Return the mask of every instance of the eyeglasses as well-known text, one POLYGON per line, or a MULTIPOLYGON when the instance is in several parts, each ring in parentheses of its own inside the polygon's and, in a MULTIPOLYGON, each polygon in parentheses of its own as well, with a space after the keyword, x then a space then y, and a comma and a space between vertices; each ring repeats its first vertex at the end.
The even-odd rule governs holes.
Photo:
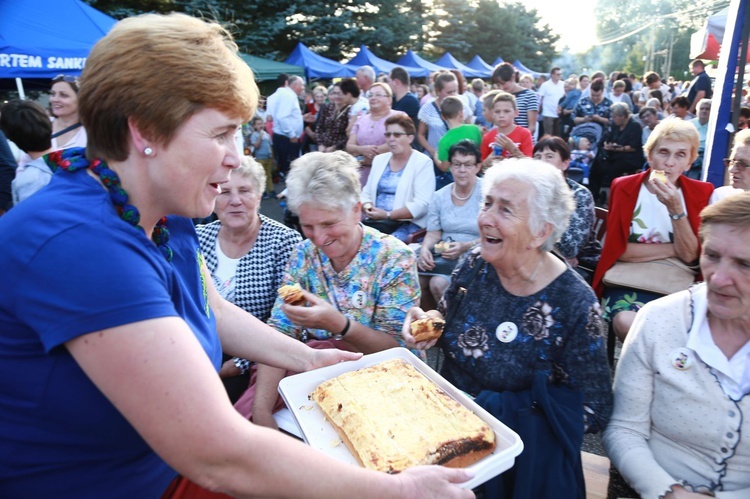
POLYGON ((750 167, 750 164, 744 161, 740 160, 735 160, 727 158, 728 159, 724 159, 724 163, 726 167, 733 167, 744 170, 750 167))
POLYGON ((475 168, 477 165, 477 163, 451 163, 450 167, 454 170, 461 170, 459 169, 469 170, 475 168))
POLYGON ((331 91, 329 94, 329 96, 338 96, 343 95, 343 92, 339 91, 331 91))
POLYGON ((388 98, 389 96, 385 94, 376 94, 368 92, 367 94, 366 92, 366 96, 368 99, 373 98, 388 98))
POLYGON ((393 137, 400 138, 401 136, 408 135, 410 135, 404 132, 385 132, 384 135, 387 138, 393 137))

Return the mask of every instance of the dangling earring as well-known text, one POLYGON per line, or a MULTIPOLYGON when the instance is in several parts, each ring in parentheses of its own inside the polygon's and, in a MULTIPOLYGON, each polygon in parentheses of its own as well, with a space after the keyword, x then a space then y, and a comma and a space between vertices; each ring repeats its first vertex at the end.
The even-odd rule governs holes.
POLYGON ((147 156, 151 156, 153 153, 153 149, 149 147, 146 147, 143 151, 143 153, 147 156))

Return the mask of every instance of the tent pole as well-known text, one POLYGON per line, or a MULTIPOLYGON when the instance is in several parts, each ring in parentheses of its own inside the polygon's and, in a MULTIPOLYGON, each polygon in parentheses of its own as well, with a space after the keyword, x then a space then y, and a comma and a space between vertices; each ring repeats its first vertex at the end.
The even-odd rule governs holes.
POLYGON ((22 82, 22 79, 17 77, 15 79, 20 100, 25 100, 26 98, 22 82))
POLYGON ((747 23, 748 4, 750 0, 731 0, 728 13, 726 28, 719 60, 719 64, 709 122, 709 128, 707 136, 702 178, 718 187, 724 184, 726 170, 723 161, 730 146, 732 136, 735 131, 731 115, 733 104, 732 99, 733 91, 737 88, 741 89, 742 81, 735 81, 740 49, 744 28, 747 23))
POLYGON ((746 9, 745 16, 745 21, 742 29, 742 33, 740 41, 740 54, 737 67, 737 72, 732 110, 732 120, 731 122, 736 132, 738 125, 742 99, 742 89, 744 85, 745 69, 748 51, 748 36, 750 36, 750 9, 746 9))

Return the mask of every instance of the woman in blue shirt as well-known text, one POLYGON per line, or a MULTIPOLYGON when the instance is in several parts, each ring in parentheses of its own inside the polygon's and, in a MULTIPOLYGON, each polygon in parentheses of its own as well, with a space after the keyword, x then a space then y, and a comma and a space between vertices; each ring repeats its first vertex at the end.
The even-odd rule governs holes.
POLYGON ((4 253, 0 266, 0 481, 0 497, 176 497, 203 488, 238 496, 336 497, 349 496, 469 497, 452 483, 470 478, 465 472, 426 466, 394 477, 342 464, 293 440, 252 425, 233 409, 217 375, 222 352, 289 369, 306 370, 359 357, 339 350, 314 350, 273 330, 219 296, 212 283, 190 219, 210 215, 221 187, 241 161, 233 136, 257 106, 257 91, 250 68, 240 59, 228 33, 222 27, 180 14, 161 16, 152 14, 125 19, 95 46, 87 60, 79 96, 80 117, 90 136, 86 150, 75 148, 53 153, 50 160, 58 170, 49 185, 0 219, 0 245, 4 253), (337 480, 317 480, 326 473, 337 476, 337 480))

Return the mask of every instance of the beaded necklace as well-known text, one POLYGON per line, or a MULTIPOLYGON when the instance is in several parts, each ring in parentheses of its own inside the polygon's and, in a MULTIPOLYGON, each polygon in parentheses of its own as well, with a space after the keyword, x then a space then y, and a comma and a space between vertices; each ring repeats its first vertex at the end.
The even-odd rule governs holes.
MULTIPOLYGON (((109 168, 104 161, 96 159, 90 163, 85 156, 85 148, 71 148, 51 153, 44 158, 47 163, 53 170, 58 168, 71 173, 88 167, 97 176, 108 191, 111 200, 120 218, 133 226, 143 230, 139 224, 140 220, 140 213, 134 205, 128 203, 128 194, 122 187, 119 177, 115 171, 109 168)), ((157 223, 152 232, 152 240, 160 250, 167 261, 171 261, 173 257, 173 251, 167 244, 169 237, 169 232, 166 226, 167 218, 163 217, 157 223)))

